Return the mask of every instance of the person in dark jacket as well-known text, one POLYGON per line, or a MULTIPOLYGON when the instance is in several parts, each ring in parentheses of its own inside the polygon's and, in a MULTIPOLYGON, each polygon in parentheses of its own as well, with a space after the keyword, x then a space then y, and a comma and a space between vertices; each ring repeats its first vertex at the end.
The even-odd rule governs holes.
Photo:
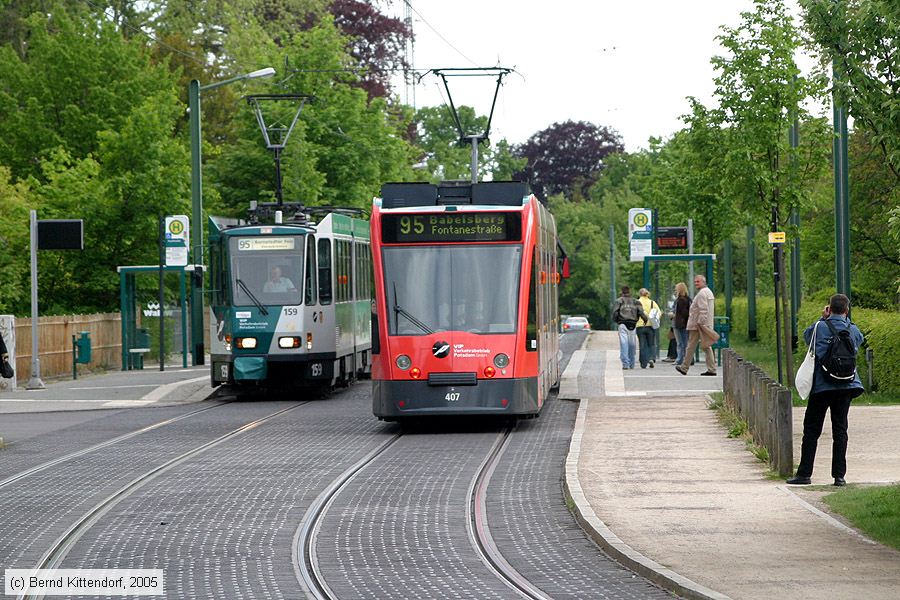
POLYGON ((621 296, 616 300, 613 310, 613 319, 617 326, 620 344, 620 358, 624 370, 633 369, 635 365, 635 359, 637 344, 636 326, 639 319, 649 320, 649 316, 644 313, 641 303, 636 299, 632 297, 629 286, 623 286, 621 296))
POLYGON ((673 329, 677 343, 677 353, 675 363, 676 367, 682 364, 685 352, 688 342, 688 333, 686 328, 690 310, 691 300, 688 295, 687 286, 682 282, 678 282, 675 288, 676 294, 676 298, 674 306, 673 329))
POLYGON ((836 294, 831 297, 829 305, 824 308, 821 320, 814 323, 805 330, 804 338, 808 346, 815 328, 816 332, 815 357, 815 368, 812 387, 805 415, 800 462, 795 477, 787 480, 788 484, 803 485, 810 484, 813 471, 818 439, 822 432, 826 411, 830 409, 831 415, 833 438, 831 475, 835 486, 845 486, 846 453, 848 438, 848 414, 852 399, 863 393, 864 389, 857 372, 850 383, 836 383, 831 381, 821 367, 821 363, 827 355, 832 336, 829 327, 821 321, 827 320, 834 328, 837 333, 848 329, 856 352, 864 340, 862 333, 849 319, 849 298, 842 294, 836 294))
MULTIPOLYGON (((4 362, 8 361, 8 350, 6 345, 3 339, 2 332, 0 332, 0 362, 4 362)), ((0 376, 6 377, 1 373, 0 371, 0 376)))

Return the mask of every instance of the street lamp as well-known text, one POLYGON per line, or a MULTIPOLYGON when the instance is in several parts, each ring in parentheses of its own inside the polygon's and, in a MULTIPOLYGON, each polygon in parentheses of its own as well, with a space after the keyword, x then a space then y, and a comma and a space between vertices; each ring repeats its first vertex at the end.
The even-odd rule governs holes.
POLYGON ((203 330, 203 307, 202 296, 203 278, 202 274, 203 248, 201 148, 200 103, 200 91, 211 90, 237 81, 274 76, 275 68, 267 67, 252 72, 202 86, 197 79, 191 80, 189 87, 189 121, 191 156, 191 187, 192 209, 191 228, 194 239, 193 255, 194 271, 191 280, 191 330, 192 360, 194 365, 204 365, 203 330))

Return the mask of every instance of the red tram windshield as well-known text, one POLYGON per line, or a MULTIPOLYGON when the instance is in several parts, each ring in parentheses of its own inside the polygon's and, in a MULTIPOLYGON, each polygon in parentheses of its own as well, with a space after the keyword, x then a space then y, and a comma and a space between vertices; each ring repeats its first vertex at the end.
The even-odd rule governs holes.
POLYGON ((515 334, 518 315, 519 283, 523 246, 510 244, 458 245, 385 246, 382 250, 384 280, 387 305, 388 335, 421 336, 443 331, 463 331, 476 334, 515 334))

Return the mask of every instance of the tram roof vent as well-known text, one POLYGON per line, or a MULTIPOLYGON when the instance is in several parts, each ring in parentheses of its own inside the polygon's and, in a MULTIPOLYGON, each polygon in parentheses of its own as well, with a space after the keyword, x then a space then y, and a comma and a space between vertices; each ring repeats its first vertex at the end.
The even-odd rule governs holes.
POLYGON ((381 189, 382 207, 386 209, 425 206, 456 205, 464 204, 485 205, 522 206, 522 199, 529 195, 529 189, 526 183, 510 181, 472 183, 457 181, 446 181, 437 186, 426 183, 388 183, 383 185, 381 189))

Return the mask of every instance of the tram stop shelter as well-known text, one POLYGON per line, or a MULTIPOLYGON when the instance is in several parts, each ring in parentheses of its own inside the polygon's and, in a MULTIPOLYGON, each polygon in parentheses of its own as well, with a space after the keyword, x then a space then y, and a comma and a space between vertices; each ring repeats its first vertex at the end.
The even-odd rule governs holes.
MULTIPOLYGON (((142 274, 159 275, 160 265, 148 266, 121 266, 117 268, 120 280, 120 297, 122 352, 122 370, 143 369, 143 355, 150 351, 150 335, 147 329, 137 327, 138 306, 136 280, 136 276, 142 274)), ((186 281, 186 271, 193 270, 193 266, 163 266, 164 274, 177 273, 179 277, 182 349, 182 368, 187 368, 187 349, 188 345, 187 328, 186 281)), ((159 318, 164 318, 165 311, 164 306, 159 306, 159 318)))

